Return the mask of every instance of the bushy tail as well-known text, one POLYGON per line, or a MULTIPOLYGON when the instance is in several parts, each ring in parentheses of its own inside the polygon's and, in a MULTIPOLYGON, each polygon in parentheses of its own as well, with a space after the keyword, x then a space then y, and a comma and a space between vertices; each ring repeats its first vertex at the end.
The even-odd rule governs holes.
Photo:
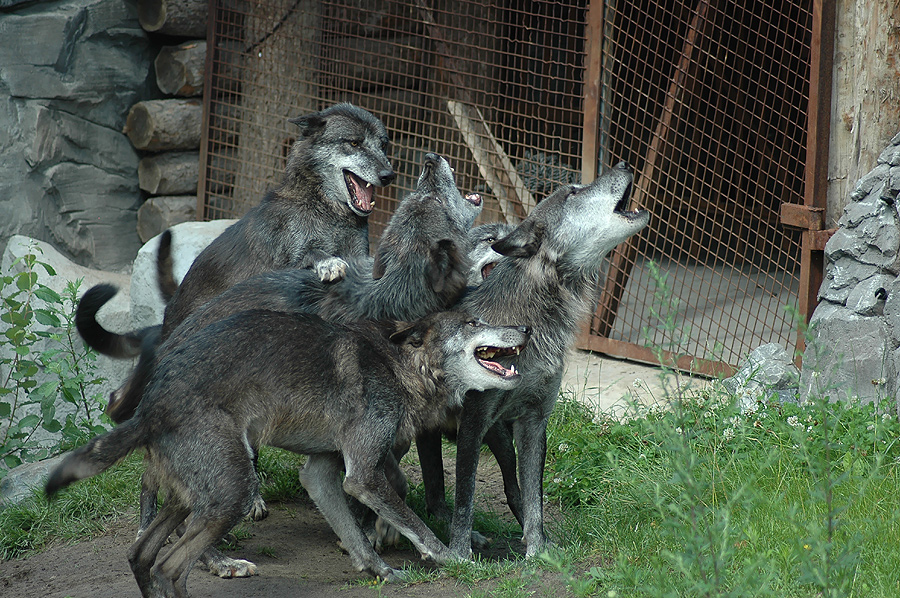
POLYGON ((51 473, 45 486, 45 493, 51 497, 59 490, 78 480, 91 477, 107 469, 125 457, 135 449, 145 444, 147 435, 139 419, 132 419, 106 433, 94 438, 86 444, 71 452, 51 473))
POLYGON ((119 424, 131 418, 142 398, 145 389, 154 371, 156 353, 161 333, 161 325, 144 337, 140 358, 133 372, 124 385, 112 393, 105 412, 115 423, 119 424))
POLYGON ((160 237, 156 263, 158 284, 164 302, 168 304, 174 295, 178 287, 178 284, 174 277, 173 268, 173 260, 171 252, 172 235, 171 230, 167 230, 162 233, 160 237))
POLYGON ((147 329, 120 334, 110 332, 104 329, 96 320, 96 315, 102 306, 112 299, 117 292, 117 287, 107 284, 99 284, 88 290, 81 299, 76 309, 75 320, 76 327, 80 335, 88 345, 100 353, 115 358, 134 358, 140 354, 142 337, 146 335, 147 329))

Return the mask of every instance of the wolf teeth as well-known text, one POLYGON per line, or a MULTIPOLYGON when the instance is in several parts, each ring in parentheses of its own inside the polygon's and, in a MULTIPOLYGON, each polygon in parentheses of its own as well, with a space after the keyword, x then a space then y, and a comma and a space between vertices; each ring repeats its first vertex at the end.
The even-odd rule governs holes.
POLYGON ((368 188, 372 186, 373 185, 369 182, 366 183, 366 188, 368 188))

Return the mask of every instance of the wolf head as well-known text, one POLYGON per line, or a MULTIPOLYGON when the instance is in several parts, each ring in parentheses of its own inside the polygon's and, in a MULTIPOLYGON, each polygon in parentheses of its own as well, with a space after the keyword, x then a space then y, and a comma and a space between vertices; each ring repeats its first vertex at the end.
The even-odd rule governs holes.
POLYGON ((621 162, 588 185, 567 185, 560 188, 536 206, 530 215, 511 233, 491 246, 494 251, 503 255, 515 257, 530 257, 540 252, 549 260, 579 270, 598 268, 602 258, 617 245, 644 228, 649 223, 649 213, 644 209, 626 210, 633 179, 632 169, 627 163, 621 162))
POLYGON ((495 242, 505 237, 515 229, 515 225, 497 222, 485 224, 471 229, 468 236, 471 248, 469 254, 471 265, 467 281, 469 286, 476 286, 482 283, 493 268, 504 256, 496 252, 492 247, 495 242))
POLYGON ((409 325, 399 325, 398 330, 391 337, 392 342, 417 347, 428 346, 439 347, 441 366, 450 394, 450 407, 458 407, 469 390, 483 391, 492 389, 505 390, 512 389, 520 383, 520 375, 514 365, 504 366, 498 360, 513 362, 528 342, 531 332, 526 326, 492 326, 462 311, 447 311, 435 313, 409 325))
POLYGON ((300 127, 300 137, 291 148, 285 173, 285 182, 292 182, 303 176, 318 177, 324 197, 344 205, 359 216, 366 217, 371 213, 375 204, 375 188, 386 186, 394 180, 395 175, 387 155, 389 140, 385 125, 369 112, 347 103, 339 103, 319 112, 295 118, 288 121, 300 127))
POLYGON ((373 263, 373 279, 379 279, 394 265, 402 268, 406 254, 415 253, 429 255, 427 276, 435 292, 441 292, 450 272, 460 270, 460 292, 465 283, 463 279, 468 268, 467 253, 467 232, 482 209, 481 197, 463 197, 456 186, 453 171, 446 159, 430 152, 425 157, 422 171, 417 181, 416 189, 405 198, 397 209, 382 237, 373 263))

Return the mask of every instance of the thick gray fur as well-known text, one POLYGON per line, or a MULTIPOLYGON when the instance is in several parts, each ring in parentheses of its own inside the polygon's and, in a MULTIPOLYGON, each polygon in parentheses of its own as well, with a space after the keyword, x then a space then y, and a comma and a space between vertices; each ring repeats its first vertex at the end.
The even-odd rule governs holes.
POLYGON ((408 440, 422 430, 441 424, 447 411, 460 407, 467 390, 510 389, 517 384, 520 376, 483 357, 481 346, 517 353, 529 338, 524 327, 490 327, 461 312, 439 312, 411 324, 362 322, 350 325, 331 324, 315 316, 256 310, 238 313, 203 329, 160 358, 134 417, 72 452, 50 475, 45 491, 51 496, 63 487, 108 468, 132 451, 143 447, 148 453, 148 472, 169 492, 162 510, 129 551, 129 562, 144 597, 187 597, 187 576, 194 562, 250 511, 258 483, 252 464, 256 447, 266 444, 310 455, 300 479, 339 537, 357 569, 392 581, 402 575, 378 557, 350 510, 345 492, 369 507, 402 532, 423 555, 443 564, 455 558, 391 488, 385 477, 385 463, 396 440, 408 440), (162 558, 157 557, 168 536, 184 522, 186 530, 162 558))

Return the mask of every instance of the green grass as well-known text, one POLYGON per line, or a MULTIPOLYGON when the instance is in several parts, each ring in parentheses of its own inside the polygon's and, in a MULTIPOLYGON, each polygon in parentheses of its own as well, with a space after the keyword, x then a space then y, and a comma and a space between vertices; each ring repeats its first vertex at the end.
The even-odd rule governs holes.
POLYGON ((900 552, 889 538, 897 538, 900 515, 900 497, 897 493, 900 427, 896 417, 873 405, 813 402, 803 406, 760 403, 757 412, 740 416, 724 394, 707 393, 624 422, 603 418, 597 419, 577 402, 562 400, 554 413, 548 445, 546 493, 564 506, 567 544, 593 548, 594 554, 579 565, 591 584, 585 595, 670 596, 900 596, 900 552))

